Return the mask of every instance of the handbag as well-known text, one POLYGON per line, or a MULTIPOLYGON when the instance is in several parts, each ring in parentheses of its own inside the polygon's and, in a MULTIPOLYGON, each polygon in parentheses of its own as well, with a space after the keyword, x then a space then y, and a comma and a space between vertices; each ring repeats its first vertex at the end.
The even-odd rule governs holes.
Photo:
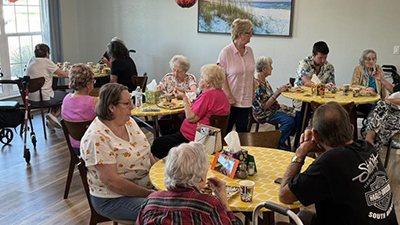
POLYGON ((221 150, 222 148, 222 143, 221 130, 218 128, 202 124, 198 124, 196 129, 195 140, 193 141, 201 143, 205 146, 205 152, 210 155, 221 150))

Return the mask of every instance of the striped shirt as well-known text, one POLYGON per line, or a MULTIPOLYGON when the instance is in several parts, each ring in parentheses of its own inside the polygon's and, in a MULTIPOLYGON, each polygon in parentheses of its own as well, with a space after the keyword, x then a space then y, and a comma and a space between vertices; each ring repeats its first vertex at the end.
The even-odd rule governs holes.
POLYGON ((159 225, 163 224, 167 225, 168 224, 181 225, 194 224, 198 225, 203 224, 211 225, 228 224, 238 224, 232 211, 226 211, 219 199, 211 195, 201 193, 195 188, 176 188, 170 191, 160 191, 151 194, 143 203, 136 222, 138 224, 155 224, 159 225))

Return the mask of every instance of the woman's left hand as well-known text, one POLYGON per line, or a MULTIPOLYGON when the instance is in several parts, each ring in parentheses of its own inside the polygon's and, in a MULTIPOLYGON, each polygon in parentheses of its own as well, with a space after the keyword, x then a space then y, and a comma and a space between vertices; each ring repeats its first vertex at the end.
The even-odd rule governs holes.
POLYGON ((374 88, 368 87, 367 86, 366 91, 368 91, 374 93, 375 93, 375 92, 374 88))

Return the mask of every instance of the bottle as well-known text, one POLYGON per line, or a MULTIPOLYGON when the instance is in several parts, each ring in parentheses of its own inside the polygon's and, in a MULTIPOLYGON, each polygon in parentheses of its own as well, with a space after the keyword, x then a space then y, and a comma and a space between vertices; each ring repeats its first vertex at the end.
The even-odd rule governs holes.
POLYGON ((242 179, 246 179, 248 176, 247 168, 246 164, 242 163, 240 164, 239 165, 239 170, 236 175, 237 175, 237 178, 242 179))
POLYGON ((136 90, 135 103, 136 108, 140 108, 141 110, 142 106, 142 91, 140 87, 141 86, 137 86, 136 90))
POLYGON ((249 176, 253 176, 255 173, 255 167, 254 162, 249 162, 248 165, 248 174, 249 176))

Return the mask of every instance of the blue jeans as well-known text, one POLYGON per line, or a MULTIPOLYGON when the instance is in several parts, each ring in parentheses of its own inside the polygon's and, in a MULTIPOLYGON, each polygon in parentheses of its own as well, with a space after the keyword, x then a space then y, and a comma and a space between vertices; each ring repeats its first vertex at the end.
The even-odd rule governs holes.
POLYGON ((273 116, 271 117, 270 122, 278 123, 280 125, 279 130, 281 131, 282 135, 280 142, 280 146, 284 145, 286 141, 290 136, 295 134, 297 130, 298 125, 300 124, 301 118, 301 114, 300 112, 296 112, 296 117, 294 118, 282 112, 278 112, 273 116))
POLYGON ((141 197, 128 197, 126 196, 118 198, 102 198, 96 197, 91 195, 91 202, 94 208, 99 214, 103 216, 111 219, 122 220, 129 220, 136 221, 136 219, 140 210, 141 205, 145 198, 141 197))

